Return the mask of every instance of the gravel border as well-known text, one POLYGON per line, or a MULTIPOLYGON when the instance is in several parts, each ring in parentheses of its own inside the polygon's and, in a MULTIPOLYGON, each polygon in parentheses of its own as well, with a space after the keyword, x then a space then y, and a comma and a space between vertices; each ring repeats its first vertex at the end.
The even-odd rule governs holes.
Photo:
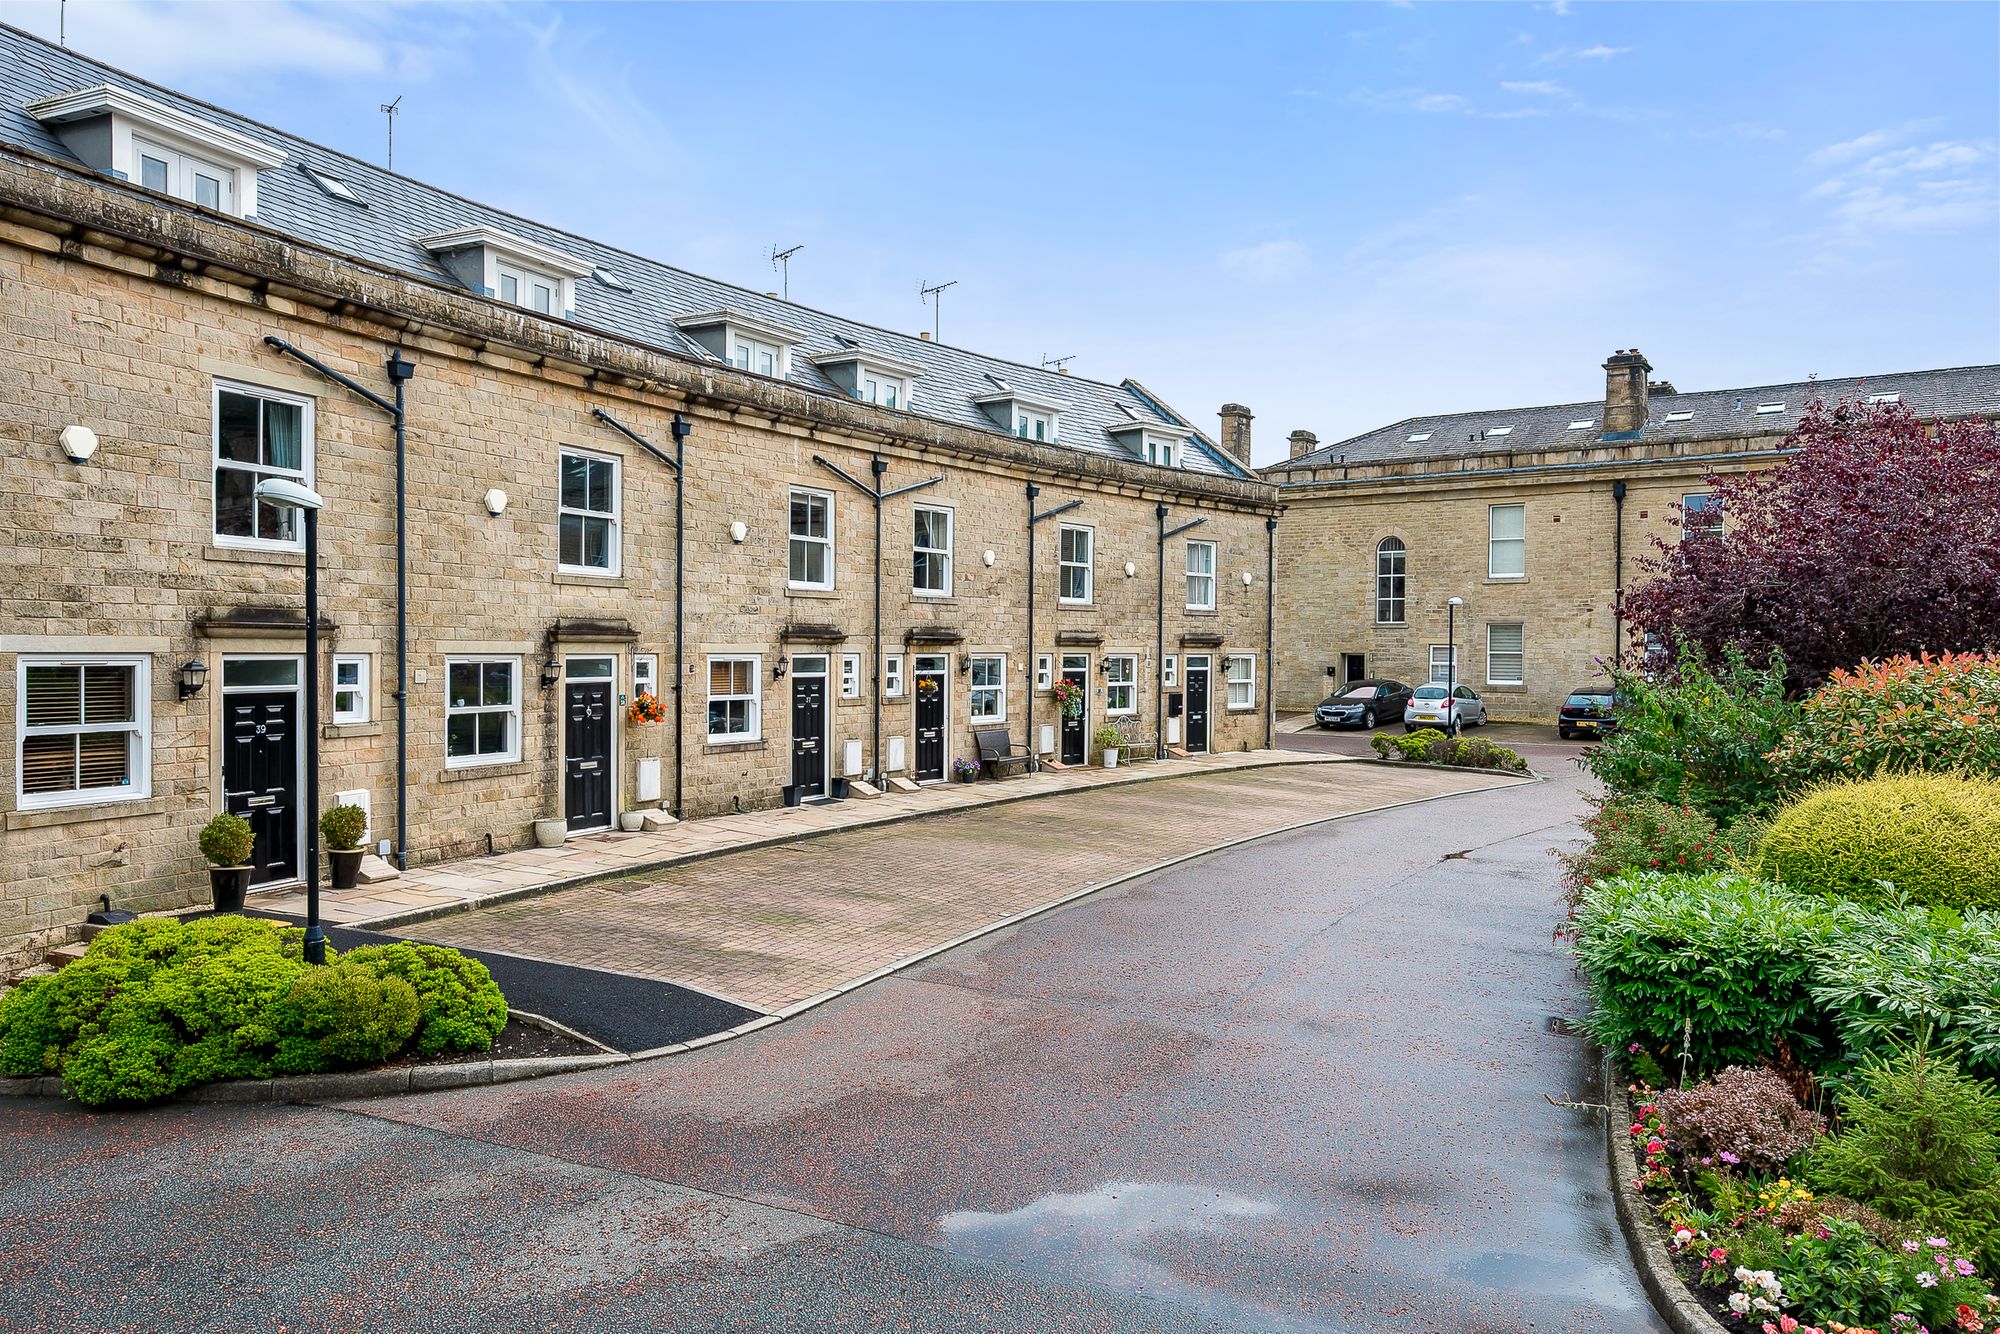
POLYGON ((1629 1127, 1637 1121, 1636 1109, 1618 1067, 1608 1064, 1606 1079, 1609 1109, 1606 1117, 1607 1155, 1616 1212, 1641 1281, 1658 1314, 1676 1334, 1733 1334, 1692 1294, 1675 1267, 1672 1256, 1653 1219, 1653 1211, 1636 1184, 1642 1169, 1629 1127))

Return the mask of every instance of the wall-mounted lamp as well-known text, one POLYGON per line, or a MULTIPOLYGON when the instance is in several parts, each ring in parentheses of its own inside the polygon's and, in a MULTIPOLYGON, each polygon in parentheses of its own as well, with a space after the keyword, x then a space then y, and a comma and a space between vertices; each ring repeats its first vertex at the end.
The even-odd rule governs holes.
POLYGON ((774 679, 783 679, 787 674, 789 667, 789 656, 779 655, 774 662, 774 679))
POLYGON ((509 499, 505 491, 497 487, 488 490, 484 496, 484 503, 490 515, 494 517, 499 517, 504 513, 509 499))
POLYGON ((1243 585, 1247 588, 1253 585, 1254 579, 1253 573, 1246 571, 1241 576, 1243 585))
POLYGON ((1124 572, 1127 578, 1135 577, 1136 573, 1136 567, 1135 563, 1129 561, 1124 564, 1124 572))
POLYGON ((748 532, 747 525, 741 521, 734 521, 729 526, 728 531, 732 541, 739 544, 745 541, 748 532))
POLYGON ((59 434, 59 442, 70 462, 80 464, 87 462, 98 448, 98 437, 90 428, 76 423, 64 427, 59 434))
POLYGON ((561 665, 552 653, 551 657, 542 667, 540 677, 540 683, 543 690, 553 689, 560 681, 562 674, 561 665))
POLYGON ((996 563, 996 552, 990 549, 988 549, 983 552, 982 558, 985 565, 990 568, 996 563))
POLYGON ((199 659, 190 659, 178 672, 178 696, 181 701, 185 701, 200 693, 204 686, 208 669, 205 663, 199 659))
POLYGON ((959 668, 961 675, 969 675, 971 659, 970 653, 961 653, 958 657, 959 668))

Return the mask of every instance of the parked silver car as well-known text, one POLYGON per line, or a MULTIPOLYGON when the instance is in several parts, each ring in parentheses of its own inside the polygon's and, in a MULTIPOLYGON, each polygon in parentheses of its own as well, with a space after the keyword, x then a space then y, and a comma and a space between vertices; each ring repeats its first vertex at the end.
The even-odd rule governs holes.
POLYGON ((1467 686, 1459 685, 1448 695, 1446 687, 1438 684, 1428 684, 1418 688, 1405 709, 1404 722, 1406 732, 1428 727, 1448 731, 1454 717, 1460 729, 1485 725, 1488 721, 1487 710, 1480 696, 1467 686))

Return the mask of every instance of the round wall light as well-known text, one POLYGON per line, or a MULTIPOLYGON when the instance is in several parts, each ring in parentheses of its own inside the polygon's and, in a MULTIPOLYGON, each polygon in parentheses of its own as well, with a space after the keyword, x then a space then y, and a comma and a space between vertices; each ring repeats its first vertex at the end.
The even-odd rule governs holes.
POLYGON ((59 434, 59 441, 67 457, 74 463, 82 464, 90 459, 98 447, 98 436, 89 428, 79 424, 72 424, 64 427, 59 434))
POLYGON ((996 561, 996 554, 994 550, 988 549, 983 552, 983 562, 988 567, 992 567, 996 561))
POLYGON ((505 491, 497 487, 488 490, 484 496, 484 503, 490 515, 497 518, 504 513, 509 499, 505 491))
POLYGON ((1124 564, 1124 572, 1128 578, 1135 577, 1136 573, 1136 567, 1135 563, 1129 561, 1124 564))
POLYGON ((740 544, 745 541, 748 532, 747 525, 741 521, 734 521, 729 526, 729 534, 733 542, 740 544))
POLYGON ((1242 575, 1242 583, 1246 588, 1251 586, 1254 581, 1254 577, 1251 572, 1245 571, 1242 575))

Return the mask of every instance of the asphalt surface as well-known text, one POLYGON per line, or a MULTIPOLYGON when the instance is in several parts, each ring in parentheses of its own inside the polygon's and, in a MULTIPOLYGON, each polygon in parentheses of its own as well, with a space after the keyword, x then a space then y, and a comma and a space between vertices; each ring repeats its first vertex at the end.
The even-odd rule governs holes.
POLYGON ((1200 859, 975 942, 779 1026, 677 1058, 551 1080, 333 1107, 173 1107, 113 1116, 36 1101, 0 1101, 0 1330, 998 1330, 1661 1331, 1630 1270, 1609 1204, 1600 1121, 1543 1097, 1595 1098, 1594 1061, 1549 1020, 1575 1014, 1575 982, 1550 932, 1558 911, 1551 847, 1573 832, 1580 792, 1560 750, 1532 755, 1553 781, 1357 817, 1200 859))

